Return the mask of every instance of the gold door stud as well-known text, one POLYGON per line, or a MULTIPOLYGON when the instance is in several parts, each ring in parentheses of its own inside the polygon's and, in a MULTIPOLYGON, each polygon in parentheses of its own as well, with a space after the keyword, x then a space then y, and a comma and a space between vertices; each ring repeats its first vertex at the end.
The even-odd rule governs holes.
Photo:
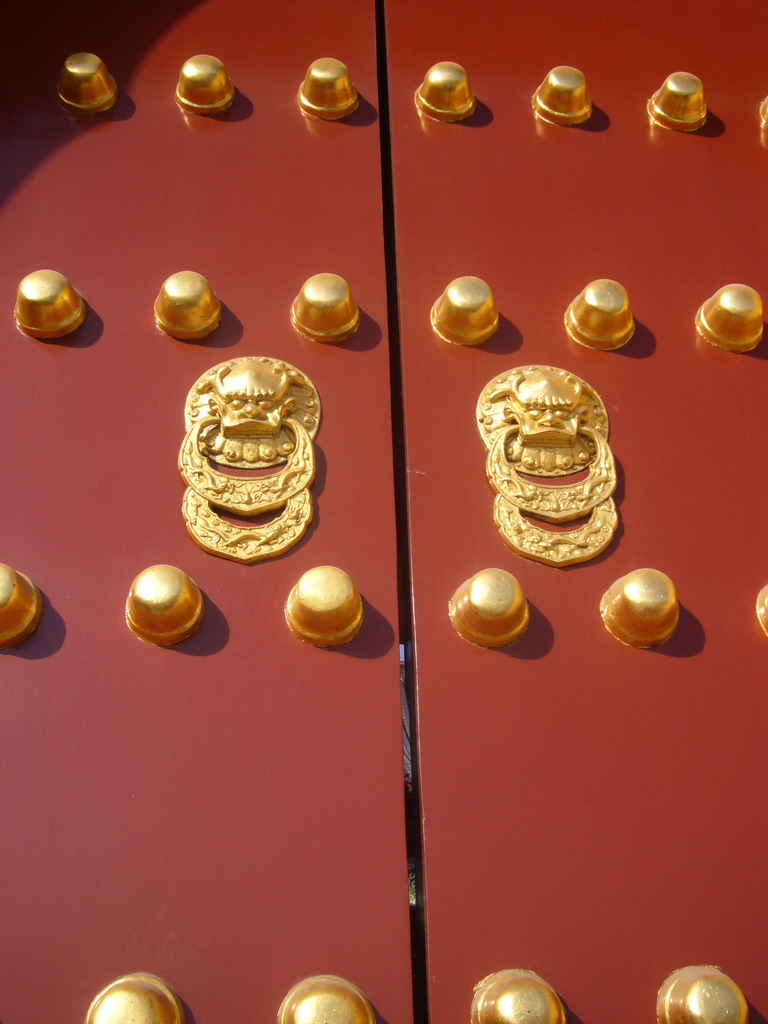
POLYGON ((441 62, 434 65, 428 70, 422 83, 416 91, 414 99, 418 112, 434 120, 452 122, 468 118, 474 111, 476 103, 467 72, 462 66, 454 62, 441 62))
POLYGON ((547 75, 532 97, 532 104, 535 115, 542 120, 555 124, 567 126, 583 123, 592 115, 592 104, 588 93, 584 74, 578 69, 568 66, 559 66, 552 69, 547 75))
POLYGON ((59 77, 57 93, 59 101, 70 113, 87 115, 100 113, 109 109, 115 104, 118 93, 115 81, 100 58, 92 53, 83 52, 70 55, 63 64, 59 77))
POLYGON ((300 109, 304 115, 324 120, 338 120, 347 116, 355 111, 359 102, 358 92, 352 81, 347 66, 335 58, 325 57, 314 61, 308 68, 298 92, 297 101, 300 109))

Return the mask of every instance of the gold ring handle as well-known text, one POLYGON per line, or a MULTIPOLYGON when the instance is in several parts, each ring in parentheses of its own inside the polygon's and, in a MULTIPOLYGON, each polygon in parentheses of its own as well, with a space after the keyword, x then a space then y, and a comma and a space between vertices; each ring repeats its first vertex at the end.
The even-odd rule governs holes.
POLYGON ((201 497, 215 506, 245 515, 254 514, 278 508, 312 483, 315 473, 315 462, 311 439, 302 425, 293 419, 287 419, 284 424, 295 436, 296 446, 285 467, 272 475, 259 477, 230 476, 213 469, 200 450, 200 436, 203 430, 219 422, 216 417, 208 417, 197 422, 186 435, 179 454, 179 467, 181 475, 187 485, 201 497))
POLYGON ((595 444, 596 456, 588 468, 588 476, 574 485, 549 485, 524 479, 506 458, 505 449, 509 437, 520 429, 516 424, 498 432, 489 450, 486 465, 487 476, 494 489, 508 501, 523 511, 547 522, 564 522, 586 515, 598 504, 611 496, 616 486, 615 464, 608 444, 600 433, 588 427, 578 430, 595 444))

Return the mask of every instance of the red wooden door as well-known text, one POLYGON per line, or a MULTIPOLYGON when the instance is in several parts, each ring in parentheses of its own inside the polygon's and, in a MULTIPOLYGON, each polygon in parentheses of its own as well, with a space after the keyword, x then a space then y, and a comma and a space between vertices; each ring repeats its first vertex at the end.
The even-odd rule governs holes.
POLYGON ((597 3, 547 13, 537 5, 389 0, 385 10, 389 67, 377 69, 373 5, 287 3, 266 13, 246 3, 134 5, 119 17, 85 1, 65 9, 14 11, 3 104, 2 206, 6 444, 0 558, 31 575, 46 597, 38 632, 2 655, 2 941, 0 1022, 81 1019, 94 993, 119 973, 151 969, 175 985, 193 1021, 271 1019, 288 987, 306 974, 336 972, 360 985, 389 1024, 412 1018, 399 711, 398 615, 410 620, 418 726, 426 988, 431 1021, 466 1022, 474 983, 501 967, 533 968, 559 991, 575 1024, 653 1020, 655 991, 669 972, 690 963, 718 963, 744 988, 757 1024, 767 1012, 762 905, 765 860, 764 639, 754 615, 754 596, 764 583, 765 479, 760 459, 766 341, 749 354, 725 353, 696 338, 694 312, 720 286, 740 280, 768 294, 762 243, 766 158, 756 107, 767 91, 761 49, 767 17, 758 3, 608 9, 597 3), (187 390, 209 366, 249 354, 283 358, 311 377, 322 399, 314 520, 304 540, 281 558, 246 568, 201 552, 184 530, 177 462, 187 390), (605 400, 618 472, 618 535, 599 559, 561 571, 519 558, 494 527, 474 406, 493 377, 529 364, 554 364, 586 380, 605 400), (168 651, 138 643, 124 624, 124 597, 136 572, 159 561, 180 565, 204 590, 207 616, 197 636, 168 651), (366 599, 365 627, 350 646, 327 652, 302 645, 287 631, 282 610, 290 588, 308 567, 329 563, 347 569, 366 599), (681 596, 680 627, 668 644, 648 652, 620 646, 599 621, 599 597, 619 575, 648 564, 669 573, 681 596), (531 603, 530 628, 519 644, 499 652, 468 646, 450 627, 447 601, 462 580, 491 565, 514 572, 531 603), (387 72, 395 237, 405 451, 393 481, 386 293, 377 73, 387 72), (10 315, 17 281, 42 266, 65 272, 88 301, 87 321, 69 340, 38 342, 17 332, 10 315), (613 277, 628 288, 638 329, 625 349, 603 353, 574 345, 562 329, 565 306, 591 279, 613 277), (363 312, 360 332, 339 347, 301 340, 288 323, 289 304, 307 276, 327 270, 346 277, 363 312), (503 316, 497 336, 476 350, 449 346, 432 335, 428 311, 449 280, 470 273, 491 283, 503 316), (201 343, 174 342, 153 327, 152 303, 165 276, 185 268, 206 274, 226 306, 220 329, 201 343), (65 55, 86 49, 103 56, 122 90, 112 115, 74 119, 55 104, 55 79, 65 55), (347 62, 363 99, 353 118, 333 124, 302 119, 294 99, 307 64, 330 54, 347 62), (180 64, 199 51, 222 57, 239 91, 229 115, 185 118, 172 99, 180 64), (705 130, 689 135, 649 128, 645 103, 667 74, 683 68, 702 77, 711 110, 705 130), (418 119, 412 93, 437 60, 461 61, 480 100, 474 117, 458 125, 418 119), (529 95, 556 64, 582 68, 597 110, 582 129, 535 122, 529 95), (398 608, 394 484, 407 480, 412 609, 398 608))
POLYGON ((373 4, 339 3, 332 19, 309 3, 285 3, 266 10, 247 2, 133 4, 116 9, 85 1, 13 11, 3 93, 2 334, 6 436, 0 559, 29 574, 46 597, 41 623, 26 643, 3 652, 0 688, 2 766, 0 1019, 5 1024, 82 1019, 93 995, 118 974, 151 970, 174 985, 195 1022, 270 1020, 293 982, 312 973, 336 973, 361 986, 385 1022, 410 1019, 411 989, 403 809, 395 547, 373 4), (187 392, 205 369, 240 355, 277 357, 299 367, 316 385, 322 404, 314 519, 305 539, 282 558, 248 567, 205 554, 184 528, 177 461, 187 392), (197 582, 206 597, 206 617, 196 637, 171 650, 141 644, 125 626, 124 605, 132 577, 155 562, 177 564, 197 582), (356 641, 333 652, 302 645, 287 629, 282 612, 289 590, 305 570, 327 563, 347 570, 365 599, 365 624, 356 641), (64 272, 86 298, 88 316, 77 334, 50 343, 19 334, 12 319, 15 288, 23 276, 42 267, 64 272), (305 279, 320 271, 345 276, 363 313, 360 331, 341 347, 300 339, 289 323, 290 304, 305 279), (225 306, 221 328, 199 343, 174 342, 153 326, 153 302, 166 276, 188 268, 206 275, 225 306), (330 55, 347 62, 362 99, 357 113, 343 124, 309 123, 296 108, 296 91, 311 60, 330 55), (55 102, 58 69, 69 53, 96 51, 117 80, 121 95, 112 115, 73 118, 55 102), (179 71, 187 57, 209 52, 223 60, 239 92, 228 115, 186 118, 173 100, 179 71))
POLYGON ((423 847, 428 996, 432 1021, 467 1022, 474 983, 501 968, 533 968, 559 991, 575 1022, 637 1024, 654 1019, 655 993, 667 974, 688 964, 718 964, 742 986, 759 1021, 768 1009, 765 957, 765 639, 754 615, 755 597, 768 578, 764 544, 766 484, 760 442, 766 381, 765 341, 750 354, 727 353, 696 338, 693 314, 720 286, 739 281, 768 292, 765 252, 766 152, 756 110, 768 88, 762 42, 768 25, 765 6, 755 3, 538 5, 395 0, 388 4, 389 87, 405 412, 423 847), (605 400, 618 470, 619 531, 604 555, 562 571, 520 557, 504 544, 494 524, 474 406, 493 375, 530 364, 552 364, 584 378, 605 400), (499 566, 517 576, 532 606, 529 632, 504 652, 470 646, 453 631, 446 609, 453 591, 477 570, 499 566), (646 565, 665 571, 676 584, 682 605, 679 629, 666 645, 651 651, 622 646, 602 627, 600 596, 617 577, 646 565), (596 278, 614 278, 627 288, 639 327, 632 341, 617 352, 595 351, 569 341, 562 324, 568 302, 596 278), (492 286, 502 316, 498 334, 478 349, 447 345, 430 330, 430 308, 451 279, 474 274, 492 286), (701 77, 711 110, 705 130, 689 134, 650 127, 645 102, 670 73, 681 69, 701 77), (466 68, 479 103, 473 117, 453 125, 417 117, 413 97, 428 68, 438 61, 456 61, 466 68), (530 97, 553 65, 581 68, 597 109, 582 129, 535 121, 530 97))

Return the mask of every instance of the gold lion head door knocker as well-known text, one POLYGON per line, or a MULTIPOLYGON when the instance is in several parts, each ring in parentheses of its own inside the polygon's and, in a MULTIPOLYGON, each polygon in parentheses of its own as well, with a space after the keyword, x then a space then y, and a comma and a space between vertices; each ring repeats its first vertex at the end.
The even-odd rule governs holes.
POLYGON ((617 511, 611 497, 616 485, 615 464, 607 442, 609 421, 602 400, 585 382, 573 374, 551 366, 532 365, 515 368, 491 380, 482 391, 477 406, 478 428, 488 450, 486 473, 495 495, 493 517, 504 540, 520 555, 553 566, 569 565, 594 558, 608 546, 618 523, 617 511), (562 525, 586 517, 587 521, 572 529, 562 529, 562 525), (563 478, 561 483, 545 483, 543 479, 563 478))
POLYGON ((203 374, 188 393, 185 412, 188 430, 179 454, 179 469, 186 485, 182 509, 187 528, 194 541, 207 552, 239 562, 251 563, 280 555, 300 540, 313 516, 310 489, 315 473, 313 442, 320 420, 320 400, 314 385, 303 373, 284 361, 265 357, 245 357, 218 364, 203 374), (278 513, 266 523, 235 525, 218 515, 216 509, 247 517, 273 511, 278 513), (216 470, 214 463, 235 470, 276 470, 270 473, 244 475, 216 470))

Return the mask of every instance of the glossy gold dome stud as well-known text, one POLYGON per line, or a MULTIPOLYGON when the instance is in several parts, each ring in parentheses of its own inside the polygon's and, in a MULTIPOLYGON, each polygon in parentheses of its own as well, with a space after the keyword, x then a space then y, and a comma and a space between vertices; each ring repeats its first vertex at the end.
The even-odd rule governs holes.
POLYGON ((586 121, 592 114, 592 104, 587 91, 585 76, 580 70, 569 66, 558 66, 551 70, 532 97, 532 105, 536 116, 547 122, 560 125, 575 125, 586 121))
POLYGON ((304 979, 292 987, 283 1000, 277 1015, 277 1024, 326 1024, 331 1021, 335 1024, 375 1024, 376 1019, 372 1006, 360 990, 350 982, 340 977, 331 975, 318 975, 304 979))
POLYGON ((671 973, 661 987, 657 997, 656 1011, 658 1024, 748 1024, 748 1005, 742 992, 733 980, 717 968, 705 965, 684 967, 671 973))
POLYGON ((231 107, 235 94, 235 89, 223 63, 214 56, 202 54, 191 57, 182 67, 176 91, 176 101, 183 110, 194 114, 211 115, 220 113, 231 107))
POLYGON ((508 969, 491 974, 476 985, 471 1010, 471 1024, 560 1024, 565 1024, 566 1016, 563 1005, 554 989, 540 977, 531 971, 519 969, 508 969))
POLYGON ((140 640, 159 646, 169 646, 179 643, 196 633, 202 621, 204 613, 204 602, 200 590, 191 578, 181 570, 171 565, 158 564, 144 570, 133 580, 126 603, 126 620, 129 627, 140 640))
POLYGON ((208 335, 218 327, 221 315, 220 301, 204 276, 192 271, 182 271, 169 276, 163 284, 154 306, 155 324, 165 333, 175 338, 184 340, 201 338, 208 335))
POLYGON ((69 111, 78 114, 94 114, 103 112, 111 108, 116 102, 118 90, 115 81, 99 57, 90 53, 75 53, 66 59, 61 70, 58 85, 58 100, 69 111))
POLYGON ((663 644, 673 635, 678 623, 679 609, 675 586, 668 576, 656 569, 644 568, 632 572, 616 580, 603 595, 600 604, 600 611, 604 624, 610 633, 624 644, 638 648, 649 648, 663 644))
POLYGON ((324 120, 337 120, 351 114, 357 108, 359 99, 357 90, 352 82, 347 66, 340 61, 333 58, 322 58, 310 64, 298 93, 298 105, 304 114, 324 120))
POLYGON ((584 289, 569 305, 565 315, 565 326, 568 334, 576 342, 587 347, 604 350, 613 350, 625 345, 634 334, 634 322, 627 293, 622 285, 610 279, 599 279, 588 284, 584 289))
POLYGON ((452 344, 471 346, 481 345, 497 331, 499 318, 493 294, 489 286, 480 278, 467 276, 453 279, 432 307, 430 319, 433 330, 440 339, 452 344))
POLYGON ((470 116, 475 108, 475 98, 471 88, 466 70, 461 65, 451 62, 441 62, 431 67, 415 94, 416 107, 421 113, 435 120, 450 122, 461 120, 470 116))
POLYGON ((0 563, 0 649, 8 648, 22 641, 34 631, 39 623, 42 611, 42 598, 35 584, 23 573, 17 571, 5 564, 0 563))
POLYGON ((181 1001, 168 984, 158 977, 147 973, 137 973, 123 976, 110 983, 95 997, 86 1014, 85 1024, 184 1024, 185 1015, 181 1001))
POLYGON ((696 330, 708 343, 723 349, 739 352, 751 351, 759 342, 763 334, 763 307, 760 295, 752 288, 742 284, 731 284, 720 289, 701 305, 696 314, 695 321, 696 330))
POLYGON ((686 72, 676 72, 669 75, 659 90, 652 95, 648 102, 647 108, 652 122, 663 127, 684 132, 693 131, 701 127, 706 122, 707 110, 704 98, 702 82, 695 76, 686 72))
POLYGON ((346 281, 336 274, 321 273, 309 278, 304 284, 291 305, 291 323, 297 332, 308 339, 324 343, 344 341, 355 333, 359 326, 359 310, 346 281))
POLYGON ((526 631, 529 621, 529 611, 527 602, 517 579, 506 570, 490 568, 479 572, 460 585, 449 602, 449 616, 456 631, 462 638, 475 645, 490 648, 500 648, 516 642, 526 631))
POLYGON ((768 96, 759 104, 759 116, 762 128, 768 127, 768 96))
POLYGON ((82 298, 64 275, 52 270, 39 270, 25 277, 18 286, 14 317, 19 328, 23 333, 39 339, 47 339, 65 336, 80 326, 85 318, 86 308, 82 298))
POLYGON ((295 636, 304 642, 317 647, 332 647, 342 645, 350 641, 357 635, 363 620, 363 606, 361 597, 347 573, 335 566, 319 566, 306 571, 289 593, 285 609, 285 616, 289 627, 295 636))
POLYGON ((758 620, 764 632, 768 635, 768 584, 765 585, 758 594, 756 602, 756 612, 758 620))

